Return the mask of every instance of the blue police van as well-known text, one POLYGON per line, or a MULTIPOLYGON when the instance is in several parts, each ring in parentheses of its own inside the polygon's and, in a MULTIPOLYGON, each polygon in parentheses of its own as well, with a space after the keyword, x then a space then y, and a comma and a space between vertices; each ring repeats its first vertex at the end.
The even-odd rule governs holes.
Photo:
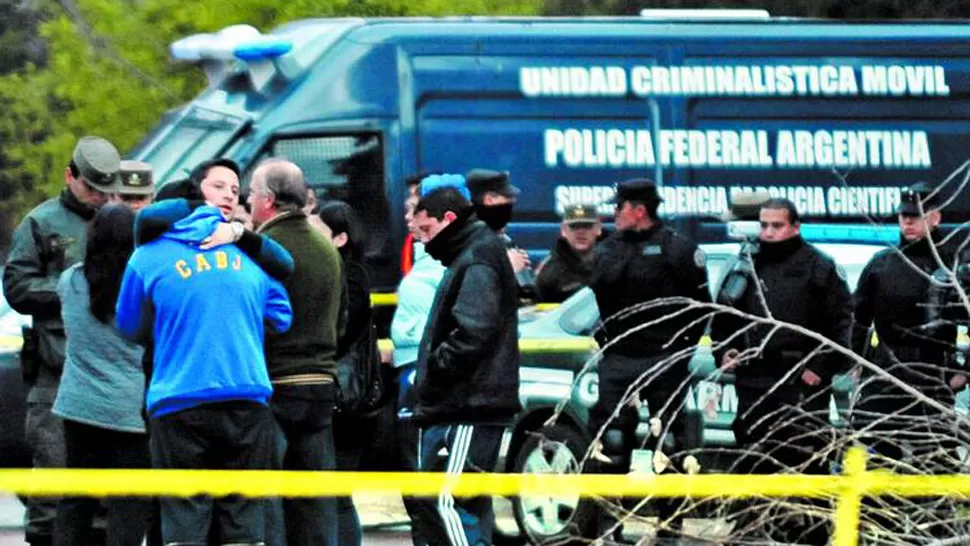
POLYGON ((522 191, 509 234, 538 260, 558 237, 558 213, 571 203, 596 203, 607 217, 616 180, 647 176, 662 185, 662 215, 700 241, 721 242, 725 228, 718 220, 736 190, 759 187, 793 200, 809 221, 878 223, 892 217, 901 187, 919 179, 941 184, 958 199, 947 207, 945 223, 963 221, 970 204, 961 193, 970 147, 970 27, 963 23, 911 22, 868 24, 764 17, 706 18, 700 17, 544 18, 495 18, 321 19, 297 21, 263 33, 245 24, 179 40, 170 47, 174 60, 197 63, 209 76, 209 87, 190 103, 166 115, 129 156, 152 163, 161 182, 179 178, 201 160, 218 155, 232 157, 250 172, 261 158, 282 155, 299 163, 322 198, 348 201, 367 223, 366 257, 377 291, 393 292, 400 277, 400 249, 407 231, 403 220, 404 178, 421 170, 464 173, 475 166, 508 171, 522 191))
MULTIPOLYGON (((928 22, 858 23, 751 16, 731 19, 689 15, 679 17, 320 19, 293 22, 264 33, 247 26, 232 26, 212 34, 189 36, 171 45, 173 59, 200 65, 210 84, 194 101, 166 115, 128 156, 151 163, 160 182, 181 178, 198 162, 217 155, 238 160, 248 175, 263 157, 282 156, 299 163, 322 200, 340 199, 352 204, 367 225, 365 255, 377 292, 393 293, 401 276, 401 248, 407 232, 403 217, 404 178, 421 171, 463 172, 478 167, 506 170, 522 190, 508 233, 538 261, 558 237, 559 212, 574 203, 598 204, 604 217, 611 215, 615 181, 644 176, 656 181, 665 200, 659 213, 722 259, 709 262, 711 283, 730 252, 721 218, 735 192, 758 188, 793 200, 807 223, 846 224, 843 230, 827 228, 825 242, 886 244, 891 238, 901 188, 920 179, 939 185, 949 200, 943 221, 951 226, 970 219, 970 201, 963 189, 970 175, 970 27, 962 23, 928 22), (860 241, 850 226, 887 224, 878 241, 860 241)), ((549 350, 548 338, 562 339, 572 310, 589 306, 577 300, 544 317, 522 320, 522 337, 539 349, 524 352, 521 397, 525 409, 503 441, 504 470, 520 472, 575 471, 588 443, 582 415, 595 399, 595 379, 583 373, 596 350, 586 332, 576 332, 573 351, 549 350), (562 400, 569 403, 553 434, 535 435, 562 400)), ((575 499, 515 499, 516 530, 536 544, 560 538, 585 525, 589 512, 575 499)), ((729 445, 734 403, 730 386, 699 383, 690 400, 702 445, 729 445)), ((859 269, 875 248, 851 249, 849 260, 859 269)))

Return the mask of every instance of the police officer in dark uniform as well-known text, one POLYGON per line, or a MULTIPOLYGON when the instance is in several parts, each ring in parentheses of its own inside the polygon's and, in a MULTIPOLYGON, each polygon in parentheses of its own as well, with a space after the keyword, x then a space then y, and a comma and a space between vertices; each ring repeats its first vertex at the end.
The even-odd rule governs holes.
MULTIPOLYGON (((716 356, 723 372, 734 372, 738 406, 733 428, 738 446, 744 453, 734 472, 763 474, 784 471, 794 471, 809 474, 829 474, 828 460, 823 456, 831 439, 828 412, 831 379, 847 367, 847 359, 811 338, 775 324, 760 324, 753 327, 750 320, 723 312, 716 317, 711 328, 716 356)), ((851 301, 844 270, 829 257, 802 239, 798 211, 788 199, 774 198, 763 202, 759 208, 760 233, 757 245, 749 248, 750 277, 742 290, 728 289, 730 282, 721 282, 717 302, 754 316, 768 317, 815 332, 844 347, 848 345, 851 316, 851 301)), ((828 525, 824 522, 790 521, 779 525, 789 532, 786 538, 813 545, 828 544, 828 525)), ((734 536, 755 535, 754 522, 764 514, 748 506, 737 514, 734 536)))
POLYGON ((476 216, 502 237, 506 246, 508 255, 514 271, 519 289, 520 304, 524 301, 531 301, 537 297, 535 274, 532 269, 528 253, 515 245, 506 232, 506 227, 511 220, 514 207, 521 190, 512 184, 507 171, 476 168, 467 172, 465 176, 466 185, 470 193, 476 216))
MULTIPOLYGON (((66 464, 62 422, 51 413, 65 359, 65 337, 56 287, 60 274, 75 263, 83 261, 88 225, 115 187, 120 160, 117 150, 111 143, 99 137, 87 136, 78 140, 69 164, 65 170, 66 187, 58 196, 44 202, 27 214, 13 234, 12 244, 3 273, 3 290, 9 305, 19 313, 32 316, 33 330, 25 332, 25 343, 21 358, 22 372, 29 389, 27 403, 26 432, 35 468, 60 468, 66 464)), ((27 504, 25 540, 33 546, 50 546, 56 499, 30 498, 27 504)))
POLYGON ((941 223, 940 199, 929 185, 921 182, 904 189, 897 213, 901 236, 898 246, 878 252, 863 270, 856 289, 852 342, 853 349, 881 368, 885 375, 862 370, 859 400, 852 413, 852 423, 875 453, 874 462, 897 470, 936 473, 956 472, 957 448, 956 431, 953 427, 957 420, 953 411, 943 412, 922 402, 899 386, 905 383, 947 408, 954 408, 955 394, 967 384, 967 375, 955 360, 956 319, 966 319, 963 304, 947 305, 947 284, 952 288, 955 253, 961 240, 945 243, 937 227, 941 223), (871 335, 870 327, 876 331, 875 341, 871 335), (930 276, 937 278, 938 283, 931 283, 930 276))
POLYGON ((561 236, 547 257, 538 267, 536 283, 541 302, 561 303, 588 284, 592 274, 592 263, 596 244, 602 233, 602 227, 596 205, 570 205, 564 212, 561 228, 561 236))
MULTIPOLYGON (((662 200, 653 181, 635 178, 617 184, 615 219, 616 231, 596 247, 591 285, 596 298, 603 324, 597 336, 605 354, 598 367, 599 397, 590 414, 590 427, 594 436, 606 427, 602 436, 602 453, 618 466, 608 470, 624 472, 629 470, 638 419, 637 410, 623 397, 633 384, 640 386, 639 397, 646 400, 658 434, 652 434, 644 447, 667 456, 673 466, 682 471, 683 462, 676 452, 685 448, 686 425, 682 406, 689 376, 688 362, 703 332, 703 324, 692 325, 707 310, 690 308, 684 301, 661 304, 623 316, 617 314, 641 304, 657 303, 666 298, 687 298, 701 302, 710 302, 704 254, 696 245, 660 222, 657 212, 662 200), (621 403, 623 408, 618 419, 610 418, 621 403), (673 440, 673 446, 664 443, 665 438, 673 440), (630 332, 649 322, 649 327, 630 332)), ((680 502, 660 499, 658 506, 661 524, 658 534, 659 539, 676 536, 680 526, 680 518, 675 516, 680 502)))

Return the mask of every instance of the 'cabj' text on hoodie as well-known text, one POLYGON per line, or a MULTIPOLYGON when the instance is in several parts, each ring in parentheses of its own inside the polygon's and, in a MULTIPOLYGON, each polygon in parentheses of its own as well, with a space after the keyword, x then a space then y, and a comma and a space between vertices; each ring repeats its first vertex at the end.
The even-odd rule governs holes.
POLYGON ((176 223, 161 238, 137 248, 128 264, 117 303, 117 327, 127 337, 142 341, 151 336, 154 342, 154 364, 146 398, 148 412, 152 419, 208 403, 231 401, 250 401, 266 404, 272 392, 263 350, 264 324, 277 332, 287 331, 292 321, 292 311, 286 291, 238 248, 230 245, 202 251, 198 246, 223 219, 218 209, 205 205, 176 223))

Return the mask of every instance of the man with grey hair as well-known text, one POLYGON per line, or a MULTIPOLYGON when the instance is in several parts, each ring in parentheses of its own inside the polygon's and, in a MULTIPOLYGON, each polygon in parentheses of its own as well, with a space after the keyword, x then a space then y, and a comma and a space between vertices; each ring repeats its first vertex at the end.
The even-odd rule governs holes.
MULTIPOLYGON (((248 200, 256 229, 278 242, 292 255, 295 263, 294 273, 285 283, 293 308, 293 321, 290 330, 284 334, 267 336, 265 342, 266 359, 274 391, 270 405, 278 424, 285 447, 279 466, 289 470, 334 470, 336 466, 332 427, 335 390, 337 331, 341 297, 341 261, 337 251, 329 240, 311 226, 302 208, 306 205, 307 189, 302 170, 292 162, 273 158, 262 162, 253 173, 248 200)), ((284 499, 283 506, 283 529, 270 528, 267 542, 272 543, 284 533, 287 546, 335 545, 337 540, 336 500, 332 498, 284 499)))

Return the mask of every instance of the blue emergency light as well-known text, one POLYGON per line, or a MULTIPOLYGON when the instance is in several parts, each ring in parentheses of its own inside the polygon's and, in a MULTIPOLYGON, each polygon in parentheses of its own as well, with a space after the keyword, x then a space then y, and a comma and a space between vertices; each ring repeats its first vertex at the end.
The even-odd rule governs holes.
POLYGON ((293 46, 292 42, 284 39, 266 36, 261 38, 242 43, 236 46, 234 50, 234 56, 238 59, 245 62, 254 62, 264 60, 274 59, 286 54, 292 50, 293 46))
POLYGON ((249 25, 234 25, 225 28, 216 33, 192 35, 172 43, 170 47, 170 52, 174 60, 191 62, 208 61, 219 61, 226 62, 236 59, 247 63, 275 59, 289 53, 294 46, 290 40, 270 35, 263 35, 255 28, 249 25))

